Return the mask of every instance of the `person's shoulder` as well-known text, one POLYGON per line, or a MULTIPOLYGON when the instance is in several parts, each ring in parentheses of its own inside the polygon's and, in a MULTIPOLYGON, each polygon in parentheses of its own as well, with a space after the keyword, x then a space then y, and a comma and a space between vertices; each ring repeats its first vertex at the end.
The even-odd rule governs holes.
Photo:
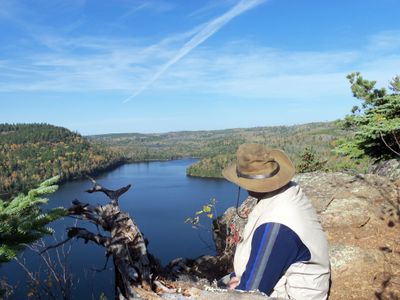
POLYGON ((299 184, 293 181, 290 181, 287 185, 278 195, 278 197, 287 198, 302 197, 303 193, 301 188, 299 184))

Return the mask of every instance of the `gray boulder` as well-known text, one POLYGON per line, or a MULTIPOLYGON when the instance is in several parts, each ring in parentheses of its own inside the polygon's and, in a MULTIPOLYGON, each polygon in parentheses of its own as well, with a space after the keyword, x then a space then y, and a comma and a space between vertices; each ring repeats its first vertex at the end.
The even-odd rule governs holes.
POLYGON ((385 176, 393 180, 395 180, 400 179, 400 159, 390 159, 392 160, 383 161, 373 165, 368 169, 368 172, 374 174, 382 176, 385 176))

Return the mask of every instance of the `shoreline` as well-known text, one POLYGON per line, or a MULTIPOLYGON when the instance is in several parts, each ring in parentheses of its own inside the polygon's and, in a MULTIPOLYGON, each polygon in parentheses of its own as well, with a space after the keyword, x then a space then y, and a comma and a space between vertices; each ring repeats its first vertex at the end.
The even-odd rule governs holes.
MULTIPOLYGON (((99 176, 103 174, 114 170, 122 166, 127 164, 144 163, 163 162, 167 162, 177 160, 192 159, 199 160, 202 158, 196 157, 176 157, 178 158, 162 159, 158 159, 136 160, 131 160, 124 158, 113 163, 103 168, 101 168, 85 174, 81 174, 78 176, 72 176, 68 178, 66 177, 60 179, 56 184, 60 186, 66 183, 70 182, 79 181, 77 180, 87 179, 87 176, 94 177, 99 176)), ((31 189, 36 187, 31 187, 26 190, 22 190, 13 192, 6 195, 4 193, 0 199, 7 201, 17 196, 21 193, 27 193, 31 189)), ((191 175, 186 171, 185 175, 192 178, 211 179, 224 179, 221 177, 209 177, 205 176, 191 175)), ((188 168, 193 165, 192 163, 188 168)))

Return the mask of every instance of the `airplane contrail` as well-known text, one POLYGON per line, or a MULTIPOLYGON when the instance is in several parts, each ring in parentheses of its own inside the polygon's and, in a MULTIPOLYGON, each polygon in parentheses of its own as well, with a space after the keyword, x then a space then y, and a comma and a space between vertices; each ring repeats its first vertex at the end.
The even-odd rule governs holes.
POLYGON ((139 95, 151 85, 171 67, 199 45, 209 38, 226 24, 234 18, 247 11, 257 6, 266 1, 267 0, 242 0, 229 10, 223 14, 208 22, 203 29, 202 29, 180 48, 173 58, 168 61, 146 82, 141 86, 139 90, 135 92, 122 102, 125 103, 131 100, 139 95))

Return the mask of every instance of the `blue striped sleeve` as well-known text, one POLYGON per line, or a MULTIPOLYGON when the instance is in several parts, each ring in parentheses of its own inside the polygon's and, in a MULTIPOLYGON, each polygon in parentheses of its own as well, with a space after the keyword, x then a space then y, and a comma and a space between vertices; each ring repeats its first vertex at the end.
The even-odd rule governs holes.
POLYGON ((242 290, 260 290, 268 295, 272 293, 274 287, 278 281, 284 274, 291 264, 301 261, 309 261, 311 256, 307 247, 302 242, 295 232, 285 225, 277 223, 266 223, 257 228, 253 236, 250 257, 246 266, 246 270, 242 275, 240 283, 236 288, 242 290))

